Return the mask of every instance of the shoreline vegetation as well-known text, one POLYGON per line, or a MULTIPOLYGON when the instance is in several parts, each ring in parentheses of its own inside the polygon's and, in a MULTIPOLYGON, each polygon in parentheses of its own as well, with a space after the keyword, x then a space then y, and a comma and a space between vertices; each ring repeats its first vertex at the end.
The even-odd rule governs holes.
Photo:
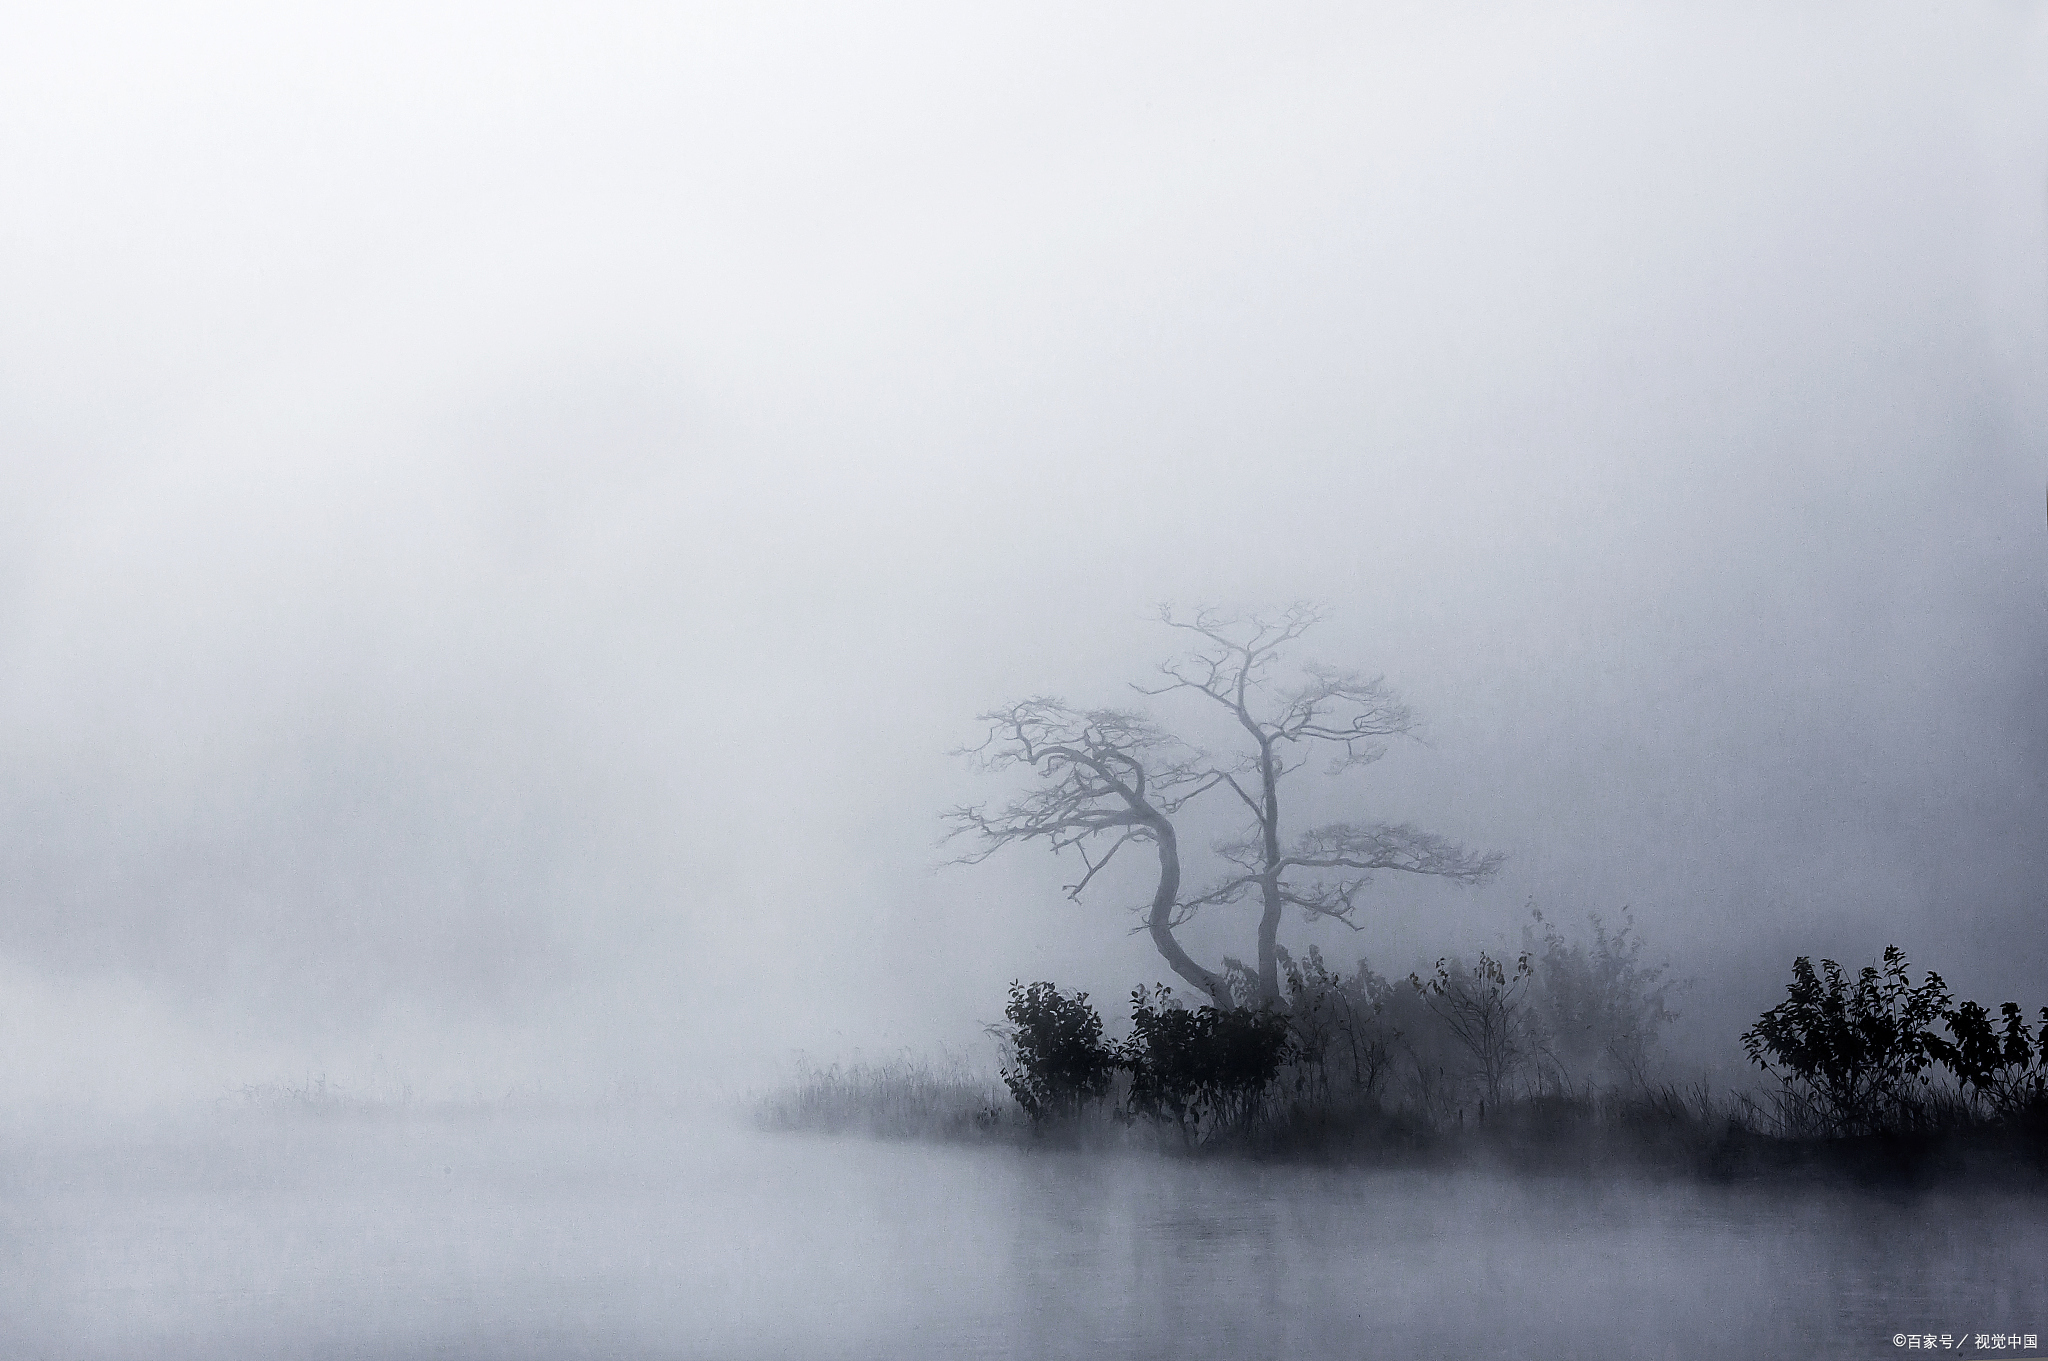
POLYGON ((1782 1179, 1871 1188, 1917 1189, 1974 1184, 2048 1191, 2048 1124, 1960 1118, 1948 1125, 1873 1134, 1828 1137, 1777 1133, 1757 1093, 1733 1091, 1718 1097, 1699 1085, 1518 1097, 1442 1127, 1417 1118, 1414 1112, 1377 1106, 1335 1111, 1282 1100, 1250 1126, 1187 1142, 1172 1131, 1124 1118, 1112 1103, 1036 1124, 1001 1090, 1000 1080, 905 1056, 882 1062, 807 1068, 795 1082, 756 1103, 755 1126, 771 1131, 944 1144, 1418 1170, 1488 1168, 1540 1175, 1679 1177, 1721 1184, 1782 1179))
MULTIPOLYGON (((766 1129, 889 1139, 1399 1168, 1489 1167, 1545 1175, 1680 1177, 1710 1182, 1795 1181, 1904 1190, 1963 1185, 2048 1189, 2048 1007, 2037 1033, 2014 1003, 1997 1011, 1953 999, 1937 973, 1914 986, 1898 950, 1851 978, 1831 961, 1797 960, 1786 998, 1741 1039, 1760 1077, 1747 1091, 1661 1081, 1657 1035, 1675 1018, 1666 968, 1644 966, 1631 922, 1611 932, 1595 917, 1590 940, 1568 941, 1538 915, 1514 960, 1443 958, 1431 976, 1386 981, 1362 960, 1351 974, 1334 974, 1317 954, 1284 960, 1287 1006, 1188 1006, 1164 987, 1133 990, 1128 1035, 1112 1043, 1089 997, 1042 983, 1012 985, 1005 1024, 989 1028, 1005 1055, 996 1074, 955 1055, 802 1068, 795 1081, 755 1103, 754 1123, 766 1129)), ((1239 966, 1236 982, 1248 992, 1258 981, 1239 966)))

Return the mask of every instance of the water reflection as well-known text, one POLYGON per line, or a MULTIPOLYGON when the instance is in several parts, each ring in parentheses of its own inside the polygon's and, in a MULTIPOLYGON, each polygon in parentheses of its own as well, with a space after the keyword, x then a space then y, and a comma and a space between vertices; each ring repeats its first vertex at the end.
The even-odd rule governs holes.
POLYGON ((0 1190, 0 1354, 55 1357, 268 1356, 1340 1357, 1384 1355, 1566 1358, 1889 1354, 1894 1332, 2048 1331, 2048 1228, 2039 1199, 1991 1195, 1893 1200, 1763 1190, 1185 1163, 1146 1158, 893 1146, 693 1127, 655 1118, 328 1119, 241 1116, 146 1132, 9 1135, 0 1190))

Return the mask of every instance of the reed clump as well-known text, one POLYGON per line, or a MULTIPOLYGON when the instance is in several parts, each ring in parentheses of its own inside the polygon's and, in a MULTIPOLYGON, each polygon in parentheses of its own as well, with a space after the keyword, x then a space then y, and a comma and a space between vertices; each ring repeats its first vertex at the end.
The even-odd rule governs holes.
POLYGON ((957 1056, 944 1055, 936 1059, 904 1054, 880 1060, 825 1064, 801 1060, 794 1080, 756 1103, 754 1114, 757 1125, 774 1130, 863 1135, 876 1138, 956 1140, 994 1135, 1020 1122, 1020 1113, 1000 1080, 957 1056))

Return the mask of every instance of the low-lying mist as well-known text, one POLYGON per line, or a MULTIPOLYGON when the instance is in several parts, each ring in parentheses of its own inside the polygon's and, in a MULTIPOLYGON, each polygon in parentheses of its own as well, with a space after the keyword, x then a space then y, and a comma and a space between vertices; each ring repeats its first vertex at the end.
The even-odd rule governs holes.
POLYGON ((1906 1334, 2013 1340, 2040 1333, 2043 1221, 2029 1196, 1939 1193, 1909 1201, 1799 1189, 1398 1170, 1380 1172, 743 1134, 672 1113, 440 1115, 381 1120, 254 1111, 196 1126, 163 1121, 35 1138, 8 1131, 0 1184, 10 1223, 0 1289, 0 1348, 79 1357, 606 1356, 1353 1355, 1385 1345, 1421 1355, 1709 1357, 1779 1345, 1804 1355, 1867 1356, 1906 1334))

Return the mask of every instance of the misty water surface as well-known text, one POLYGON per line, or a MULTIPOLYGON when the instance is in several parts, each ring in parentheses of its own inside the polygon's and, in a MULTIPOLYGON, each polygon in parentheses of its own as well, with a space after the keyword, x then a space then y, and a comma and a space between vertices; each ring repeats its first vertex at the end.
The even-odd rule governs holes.
POLYGON ((241 1113, 168 1130, 8 1135, 0 1202, 0 1353, 21 1357, 606 1357, 1303 1356, 1693 1357, 1890 1355, 1894 1332, 2043 1331, 2048 1230, 2039 1200, 1986 1194, 1906 1200, 1668 1184, 1606 1185, 1482 1174, 1374 1173, 772 1136, 648 1116, 287 1116, 241 1113))

